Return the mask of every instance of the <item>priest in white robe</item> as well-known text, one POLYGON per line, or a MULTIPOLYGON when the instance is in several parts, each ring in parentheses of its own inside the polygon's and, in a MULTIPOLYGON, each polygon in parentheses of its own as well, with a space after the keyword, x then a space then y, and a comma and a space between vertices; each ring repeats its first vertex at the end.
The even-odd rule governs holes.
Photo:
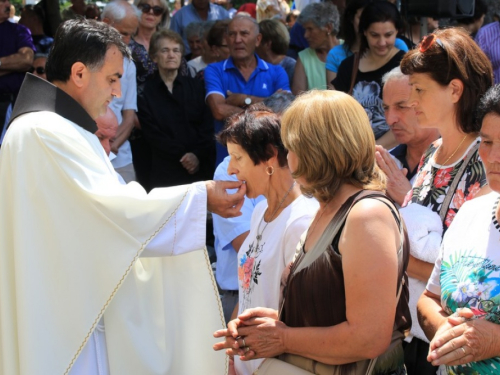
POLYGON ((104 113, 112 97, 120 95, 119 79, 123 69, 122 59, 128 52, 118 33, 105 24, 86 20, 71 20, 59 27, 47 66, 48 78, 54 85, 29 75, 19 95, 0 154, 0 374, 142 374, 223 374, 226 370, 225 358, 212 351, 212 332, 224 323, 214 281, 204 249, 206 209, 228 216, 236 215, 243 200, 244 186, 233 197, 225 193, 226 188, 238 187, 238 183, 204 183, 154 190, 149 195, 136 183, 121 185, 96 135, 95 118, 104 113))

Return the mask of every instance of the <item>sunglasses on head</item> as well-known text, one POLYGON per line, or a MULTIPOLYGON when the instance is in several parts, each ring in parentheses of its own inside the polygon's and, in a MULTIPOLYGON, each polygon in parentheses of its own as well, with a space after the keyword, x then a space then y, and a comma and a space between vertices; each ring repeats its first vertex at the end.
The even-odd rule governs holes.
POLYGON ((162 14, 163 14, 164 10, 162 7, 158 6, 152 6, 148 4, 142 4, 138 6, 141 9, 142 13, 148 13, 152 10, 154 15, 158 16, 162 14))
POLYGON ((444 45, 440 39, 434 34, 430 34, 428 35, 423 37, 423 38, 419 46, 419 52, 424 53, 432 47, 435 43, 438 44, 446 53, 446 49, 444 45))
POLYGON ((45 68, 43 67, 36 67, 36 68, 32 66, 29 71, 30 73, 34 73, 36 70, 36 73, 40 75, 45 74, 45 68))

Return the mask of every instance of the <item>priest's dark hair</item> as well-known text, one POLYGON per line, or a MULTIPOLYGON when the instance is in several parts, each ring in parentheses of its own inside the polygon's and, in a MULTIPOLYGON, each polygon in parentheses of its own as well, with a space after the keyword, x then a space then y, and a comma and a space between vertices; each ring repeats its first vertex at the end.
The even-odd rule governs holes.
POLYGON ((91 71, 98 71, 103 66, 106 53, 109 47, 115 45, 125 57, 131 58, 130 52, 116 29, 102 22, 89 19, 78 18, 66 21, 58 29, 55 36, 53 45, 46 63, 46 73, 48 81, 52 82, 56 81, 67 82, 70 77, 72 67, 74 63, 80 62, 87 66, 91 71))

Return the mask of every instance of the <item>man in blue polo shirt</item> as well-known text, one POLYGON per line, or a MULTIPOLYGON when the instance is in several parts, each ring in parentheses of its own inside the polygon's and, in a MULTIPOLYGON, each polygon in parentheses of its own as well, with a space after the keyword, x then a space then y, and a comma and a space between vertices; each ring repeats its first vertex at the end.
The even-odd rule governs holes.
POLYGON ((183 37, 185 48, 185 55, 191 53, 184 30, 190 23, 197 22, 222 20, 230 18, 227 10, 220 6, 212 3, 208 0, 193 0, 190 4, 181 8, 173 17, 170 25, 170 29, 176 32, 183 37))
MULTIPOLYGON (((290 90, 288 77, 283 67, 270 64, 262 60, 256 55, 255 50, 261 40, 258 25, 254 19, 250 17, 236 14, 228 26, 227 42, 231 56, 226 60, 208 65, 205 71, 204 76, 206 87, 206 100, 215 119, 215 132, 218 133, 222 128, 224 120, 234 114, 242 111, 244 107, 262 101, 278 90, 290 90)), ((228 155, 227 150, 224 146, 217 144, 217 153, 216 166, 228 155)))

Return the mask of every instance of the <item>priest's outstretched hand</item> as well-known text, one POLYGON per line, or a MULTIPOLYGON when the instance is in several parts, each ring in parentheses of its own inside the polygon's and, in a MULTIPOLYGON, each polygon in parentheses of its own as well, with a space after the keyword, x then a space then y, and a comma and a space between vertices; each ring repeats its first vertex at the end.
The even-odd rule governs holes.
POLYGON ((240 210, 244 202, 244 196, 246 192, 246 185, 239 181, 206 181, 207 197, 207 206, 209 211, 226 218, 240 216, 241 214, 240 210), (229 189, 237 189, 238 189, 236 193, 232 194, 228 194, 226 190, 229 189))

